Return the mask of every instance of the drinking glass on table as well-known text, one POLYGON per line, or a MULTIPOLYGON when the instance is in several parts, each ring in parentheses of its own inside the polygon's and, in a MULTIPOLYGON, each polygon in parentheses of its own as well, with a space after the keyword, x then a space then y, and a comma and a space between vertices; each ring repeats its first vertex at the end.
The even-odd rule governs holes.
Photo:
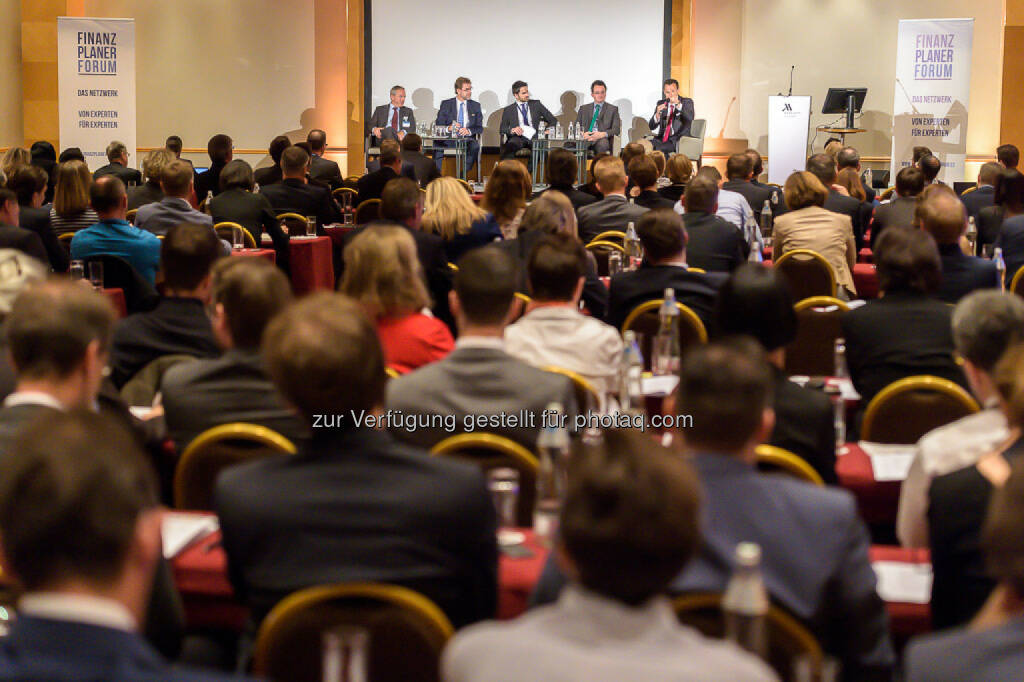
POLYGON ((608 276, 614 276, 622 271, 622 254, 615 250, 608 253, 608 276))
POLYGON ((241 227, 232 227, 232 246, 234 250, 242 250, 244 247, 244 242, 243 235, 241 227))
POLYGON ((85 268, 84 261, 80 260, 72 260, 69 269, 69 273, 72 280, 77 280, 84 279, 85 275, 85 268))
POLYGON ((104 285, 104 275, 103 262, 101 261, 95 260, 88 263, 89 275, 89 279, 94 289, 101 290, 104 285))
POLYGON ((308 237, 312 237, 316 235, 316 216, 306 216, 306 234, 308 237))
POLYGON ((487 474, 488 486, 497 515, 499 529, 510 529, 516 527, 516 516, 520 477, 519 473, 516 469, 503 467, 490 470, 487 474))

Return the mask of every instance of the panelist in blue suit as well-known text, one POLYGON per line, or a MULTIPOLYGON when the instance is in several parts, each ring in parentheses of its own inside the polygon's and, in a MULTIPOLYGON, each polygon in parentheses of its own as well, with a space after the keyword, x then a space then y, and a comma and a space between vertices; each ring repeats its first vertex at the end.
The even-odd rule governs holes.
MULTIPOLYGON (((483 117, 480 103, 470 99, 472 94, 472 83, 468 77, 460 76, 455 81, 454 90, 456 96, 442 101, 436 119, 436 125, 453 128, 459 136, 470 138, 467 145, 467 171, 472 169, 476 163, 480 145, 479 138, 483 131, 483 117)), ((440 171, 444 153, 440 151, 434 157, 440 171)), ((434 146, 443 149, 447 143, 437 141, 434 146)))

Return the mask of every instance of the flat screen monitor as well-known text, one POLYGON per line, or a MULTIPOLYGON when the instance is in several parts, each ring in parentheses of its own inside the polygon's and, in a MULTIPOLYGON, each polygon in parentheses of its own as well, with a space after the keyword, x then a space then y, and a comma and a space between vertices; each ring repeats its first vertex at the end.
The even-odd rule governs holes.
POLYGON ((847 114, 848 97, 852 94, 855 98, 855 112, 861 112, 867 91, 867 88, 829 88, 824 101, 821 114, 847 114))

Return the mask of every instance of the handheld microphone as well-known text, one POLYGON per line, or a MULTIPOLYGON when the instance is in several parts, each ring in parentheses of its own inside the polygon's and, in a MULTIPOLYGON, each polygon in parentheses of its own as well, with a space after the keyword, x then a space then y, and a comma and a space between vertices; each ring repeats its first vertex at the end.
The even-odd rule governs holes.
POLYGON ((795 65, 791 65, 791 69, 789 89, 787 96, 788 97, 792 95, 793 83, 793 74, 795 69, 795 65))

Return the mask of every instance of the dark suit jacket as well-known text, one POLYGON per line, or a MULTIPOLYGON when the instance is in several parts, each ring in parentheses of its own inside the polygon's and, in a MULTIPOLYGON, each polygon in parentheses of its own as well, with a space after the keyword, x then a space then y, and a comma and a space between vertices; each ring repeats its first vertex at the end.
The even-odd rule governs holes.
POLYGON ((427 452, 398 443, 386 432, 352 426, 352 416, 344 413, 341 426, 313 429, 313 439, 294 456, 268 458, 227 470, 217 481, 216 500, 231 581, 236 591, 253 609, 257 622, 280 599, 298 588, 340 582, 379 582, 403 585, 426 595, 443 610, 456 627, 494 617, 497 604, 497 555, 495 539, 495 511, 479 468, 445 458, 430 457, 427 452))
POLYGON ((977 219, 979 212, 984 208, 993 206, 994 200, 994 187, 990 185, 982 185, 975 190, 961 196, 961 199, 967 209, 968 215, 977 219))
POLYGON ((557 191, 562 193, 569 199, 572 204, 574 209, 577 210, 582 207, 596 202, 598 199, 591 194, 575 189, 570 185, 563 186, 559 185, 552 185, 542 193, 549 191, 557 191))
POLYGON ((128 189, 128 210, 133 210, 150 203, 155 203, 161 201, 165 196, 159 183, 145 182, 142 185, 128 189))
POLYGON ((621 195, 609 195, 600 200, 581 207, 578 212, 578 230, 581 240, 586 244, 603 231, 614 230, 626 232, 628 222, 638 222, 640 217, 650 209, 634 204, 629 204, 625 196, 621 195))
MULTIPOLYGON (((698 556, 688 564, 668 588, 672 593, 724 592, 732 573, 736 544, 745 541, 757 542, 763 550, 761 571, 768 594, 813 631, 827 653, 840 659, 844 680, 891 680, 895 657, 889 637, 886 607, 876 592, 876 578, 869 560, 870 539, 851 494, 841 489, 816 487, 785 476, 764 475, 732 455, 697 454, 693 460, 704 491, 702 518, 702 544, 698 556)), ((550 556, 533 597, 536 604, 553 601, 564 581, 550 556)))
POLYGON ((39 260, 46 265, 51 261, 41 238, 37 233, 20 227, 0 224, 0 248, 9 248, 19 250, 39 260))
POLYGON ((412 166, 414 178, 420 186, 425 188, 428 183, 441 175, 434 160, 426 156, 422 152, 402 151, 403 166, 403 171, 406 163, 412 166))
MULTIPOLYGON (((466 100, 465 107, 464 127, 468 128, 473 135, 482 135, 484 128, 482 110, 479 102, 472 100, 466 100)), ((458 105, 455 97, 441 101, 435 122, 436 125, 449 126, 458 119, 458 105)))
POLYGON ((746 253, 749 249, 744 241, 742 233, 731 223, 720 217, 700 211, 684 213, 682 217, 687 231, 686 257, 688 265, 700 268, 706 271, 731 272, 746 261, 746 253))
POLYGON ((254 169, 254 182, 262 188, 275 183, 281 182, 283 178, 281 169, 279 165, 275 164, 267 167, 254 169))
POLYGON ((317 215, 318 234, 322 234, 323 225, 339 222, 340 218, 330 194, 327 189, 292 178, 288 178, 265 188, 261 187, 260 196, 268 200, 276 213, 287 212, 295 212, 304 216, 317 215))
MULTIPOLYGON (((550 126, 555 126, 558 122, 554 115, 538 100, 530 99, 527 104, 530 121, 530 126, 536 129, 539 121, 543 120, 550 126)), ((519 126, 518 109, 521 103, 517 101, 505 107, 502 111, 502 117, 500 123, 500 133, 504 135, 512 135, 511 130, 519 126)))
POLYGON ((974 682, 1001 682, 1015 678, 1024 667, 1024 620, 1017 616, 996 627, 979 629, 967 627, 915 637, 904 651, 904 682, 920 682, 940 680, 970 680, 974 682))
MULTIPOLYGON (((606 101, 602 105, 595 128, 595 132, 603 132, 607 134, 607 140, 611 146, 614 137, 621 135, 621 120, 618 107, 606 101)), ((592 101, 581 106, 577 114, 576 122, 580 124, 582 130, 588 131, 594 114, 595 102, 592 101)))
POLYGON ((120 179, 127 188, 130 183, 142 184, 142 176, 140 171, 126 167, 120 163, 112 162, 96 170, 93 174, 94 179, 107 175, 114 175, 120 179))
POLYGON ((986 244, 994 244, 999 235, 1000 229, 1004 220, 1004 210, 1002 206, 994 205, 980 209, 976 221, 976 225, 978 232, 978 245, 979 254, 981 251, 981 245, 986 244))
POLYGON ((656 190, 646 190, 640 192, 634 199, 636 205, 651 209, 672 209, 676 203, 662 196, 656 190))
MULTIPOLYGON (((391 122, 388 117, 390 106, 390 102, 378 106, 371 115, 366 127, 366 134, 371 136, 371 146, 379 146, 380 138, 373 137, 371 132, 373 128, 379 127, 383 129, 388 127, 391 122)), ((415 116, 412 109, 403 105, 399 111, 399 128, 407 133, 415 132, 416 128, 415 116)), ((384 134, 386 138, 397 139, 397 130, 389 134, 384 134)))
POLYGON ((609 304, 607 322, 619 329, 630 312, 643 302, 662 298, 666 288, 674 289, 677 301, 691 308, 700 317, 706 328, 710 328, 715 303, 719 288, 727 277, 719 273, 702 274, 689 272, 684 268, 673 265, 650 265, 645 262, 637 270, 618 274, 612 277, 609 289, 609 304))
POLYGON ((325 183, 333 189, 340 187, 343 179, 337 162, 322 157, 314 154, 311 159, 311 165, 309 174, 312 179, 325 183))
MULTIPOLYGON (((673 113, 672 126, 668 141, 673 144, 677 143, 680 137, 691 135, 691 125, 695 115, 693 102, 691 98, 680 97, 681 107, 673 113)), ((668 108, 666 107, 659 118, 657 113, 653 114, 648 123, 651 130, 657 140, 661 140, 664 132, 661 117, 668 117, 668 108)), ((656 112, 657 106, 667 101, 661 98, 656 104, 656 112)))
POLYGON ((384 188, 388 181, 400 177, 391 167, 382 167, 377 170, 369 173, 360 178, 358 182, 358 190, 357 205, 369 199, 380 199, 384 188))
POLYGON ((871 224, 871 234, 870 243, 873 250, 881 232, 891 226, 912 227, 914 222, 914 214, 917 203, 917 197, 897 197, 886 204, 881 204, 875 208, 871 224))
POLYGON ((996 247, 1002 248, 1004 261, 1007 267, 1005 275, 1005 282, 1008 288, 1014 275, 1024 264, 1024 214, 1005 219, 1000 226, 998 236, 994 242, 996 247))
POLYGON ((276 264, 286 273, 290 272, 290 258, 289 237, 282 229, 269 200, 263 193, 257 194, 237 188, 232 188, 215 197, 210 203, 209 210, 215 224, 222 222, 235 222, 248 229, 255 239, 257 248, 261 247, 261 236, 264 231, 271 236, 274 245, 276 264))
POLYGON ((779 186, 763 184, 755 179, 750 181, 753 186, 767 189, 771 195, 771 205, 774 217, 787 212, 788 208, 785 202, 784 195, 782 190, 779 186))
POLYGON ((764 202, 768 201, 771 206, 772 193, 768 187, 761 185, 756 185, 748 181, 742 181, 733 180, 723 183, 721 189, 737 192, 742 195, 746 199, 754 214, 756 220, 760 223, 760 216, 763 209, 764 202))
POLYGON ((776 421, 769 443, 790 451, 807 461, 822 477, 826 484, 834 485, 838 484, 836 470, 834 411, 830 399, 823 392, 801 387, 789 380, 786 374, 773 366, 774 384, 774 406, 776 421))
POLYGON ((214 163, 204 172, 198 175, 196 179, 194 188, 197 202, 201 202, 208 197, 208 193, 212 191, 214 197, 220 193, 219 178, 226 164, 218 164, 214 163))
POLYGON ((683 197, 685 193, 686 187, 686 183, 680 183, 678 184, 672 184, 661 188, 657 191, 661 196, 672 201, 674 206, 676 202, 680 201, 683 197))
POLYGON ((954 349, 951 326, 951 307, 937 299, 920 294, 906 293, 890 293, 842 315, 842 327, 846 342, 848 366, 853 383, 861 397, 860 404, 865 407, 879 391, 896 380, 914 375, 933 375, 953 381, 966 389, 966 382, 962 372, 953 359, 954 349))
POLYGON ((824 209, 837 213, 850 216, 856 245, 858 250, 862 247, 864 234, 866 230, 866 226, 863 221, 865 215, 862 209, 863 203, 856 198, 843 195, 833 189, 829 188, 829 193, 824 205, 824 209))
POLYGON ((939 299, 948 303, 956 303, 964 296, 977 289, 999 287, 998 275, 995 263, 989 260, 964 254, 958 244, 941 244, 939 248, 942 267, 942 283, 936 295, 939 299))
POLYGON ((47 259, 43 262, 48 262, 55 272, 67 272, 69 264, 69 258, 68 251, 59 243, 56 234, 50 226, 49 213, 48 209, 25 206, 20 206, 19 221, 20 227, 38 235, 47 254, 47 259))

